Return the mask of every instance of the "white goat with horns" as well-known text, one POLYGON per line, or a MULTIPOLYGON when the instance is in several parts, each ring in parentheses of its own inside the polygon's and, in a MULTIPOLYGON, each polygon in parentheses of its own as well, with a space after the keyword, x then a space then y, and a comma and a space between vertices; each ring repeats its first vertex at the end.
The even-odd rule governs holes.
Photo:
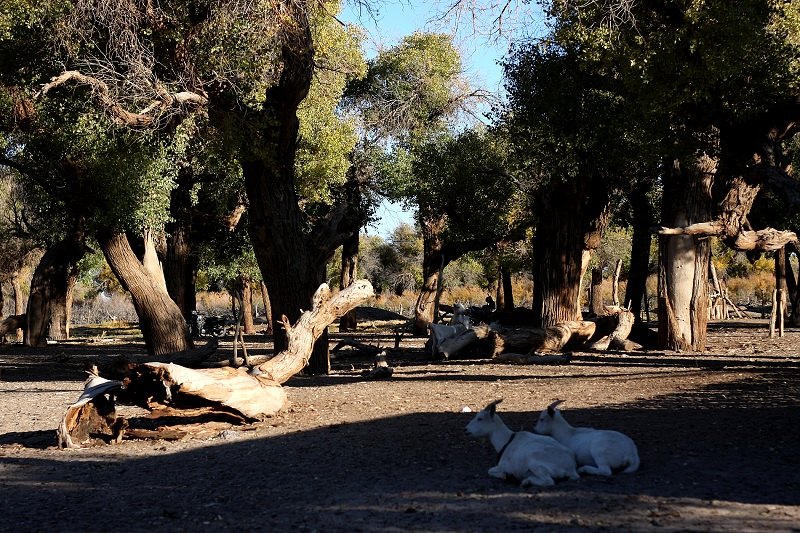
POLYGON ((524 431, 514 432, 507 427, 496 413, 496 406, 503 400, 496 400, 480 411, 466 427, 466 433, 473 437, 488 437, 498 454, 497 465, 488 470, 490 476, 506 480, 509 476, 521 481, 521 486, 526 488, 532 486, 553 486, 556 479, 567 478, 574 480, 580 479, 576 469, 574 453, 560 444, 554 439, 524 431))
POLYGON ((564 418, 557 406, 565 400, 557 400, 543 410, 533 430, 538 434, 551 436, 574 452, 579 466, 577 472, 582 473, 609 476, 616 470, 620 470, 624 473, 631 473, 636 471, 640 465, 640 461, 636 445, 631 438, 617 431, 571 426, 564 418))

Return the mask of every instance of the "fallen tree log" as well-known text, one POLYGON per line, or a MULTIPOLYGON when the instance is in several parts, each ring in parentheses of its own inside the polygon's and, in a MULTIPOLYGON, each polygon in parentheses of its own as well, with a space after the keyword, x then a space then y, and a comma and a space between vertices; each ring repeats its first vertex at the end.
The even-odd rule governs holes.
POLYGON ((593 335, 596 327, 595 323, 591 321, 566 321, 547 328, 520 328, 503 332, 495 330, 491 332, 494 344, 493 357, 505 352, 549 353, 561 351, 565 346, 584 343, 593 335))
POLYGON ((444 359, 448 359, 474 342, 480 339, 485 339, 489 337, 491 331, 491 327, 487 325, 474 326, 455 337, 447 339, 438 346, 438 355, 444 359))
POLYGON ((109 381, 95 374, 87 383, 84 392, 76 403, 68 408, 57 431, 59 444, 63 447, 77 447, 93 436, 99 436, 106 442, 120 439, 126 422, 116 417, 114 410, 114 396, 122 402, 131 403, 153 411, 163 407, 172 409, 208 407, 226 417, 245 421, 261 419, 278 413, 286 404, 286 393, 280 385, 306 366, 314 344, 328 325, 340 316, 354 308, 373 294, 372 286, 367 280, 360 280, 334 295, 325 283, 314 294, 312 310, 304 312, 293 326, 284 315, 283 320, 289 342, 288 348, 250 371, 226 367, 194 370, 172 363, 147 362, 133 366, 124 381, 109 381))
POLYGON ((605 336, 591 344, 588 348, 595 350, 607 350, 612 343, 616 343, 617 346, 628 338, 634 323, 635 316, 632 312, 626 309, 620 309, 619 312, 616 312, 617 324, 611 334, 605 336))

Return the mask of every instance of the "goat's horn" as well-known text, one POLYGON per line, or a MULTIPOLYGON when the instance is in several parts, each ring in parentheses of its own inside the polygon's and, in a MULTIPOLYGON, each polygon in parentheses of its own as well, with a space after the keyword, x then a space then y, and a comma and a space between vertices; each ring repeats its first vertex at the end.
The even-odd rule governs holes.
POLYGON ((560 404, 566 401, 564 400, 559 399, 551 403, 547 408, 548 410, 553 409, 560 404))
POLYGON ((497 405, 503 401, 503 398, 493 401, 485 408, 488 409, 490 413, 494 414, 497 405))

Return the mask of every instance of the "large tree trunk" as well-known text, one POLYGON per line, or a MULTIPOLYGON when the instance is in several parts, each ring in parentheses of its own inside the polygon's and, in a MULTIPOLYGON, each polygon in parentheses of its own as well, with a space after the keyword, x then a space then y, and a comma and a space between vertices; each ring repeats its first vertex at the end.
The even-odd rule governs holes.
POLYGON ((655 224, 653 209, 648 197, 651 186, 649 182, 645 185, 636 187, 628 197, 633 211, 631 255, 631 260, 624 300, 625 305, 630 304, 630 309, 638 322, 642 320, 642 305, 645 297, 647 277, 649 273, 650 255, 650 248, 652 239, 651 228, 655 224))
POLYGON ((60 298, 53 300, 49 333, 49 338, 58 341, 70 339, 70 330, 73 299, 78 277, 78 270, 77 265, 73 265, 68 274, 65 297, 62 301, 60 298))
MULTIPOLYGON (((705 349, 708 314, 708 264, 710 256, 709 240, 688 235, 660 236, 659 251, 660 256, 658 309, 659 325, 659 343, 663 348, 681 351, 701 351, 705 349)), ((664 190, 663 219, 664 224, 671 227, 682 227, 711 220, 711 188, 718 163, 703 153, 692 164, 684 165, 675 160, 664 190)))
POLYGON ((533 311, 540 319, 540 326, 547 327, 560 323, 581 319, 580 297, 581 293, 581 280, 593 250, 597 248, 609 219, 609 196, 599 181, 590 183, 577 180, 555 185, 552 189, 543 193, 539 200, 539 210, 541 216, 534 240, 534 252, 535 258, 533 311))
MULTIPOLYGON (((357 231, 342 244, 341 261, 340 288, 344 289, 350 286, 355 280, 357 275, 357 271, 359 248, 359 234, 357 231)), ((339 323, 339 331, 355 331, 357 327, 356 311, 354 309, 342 316, 339 323)))
POLYGON ((27 345, 36 347, 46 345, 55 304, 61 309, 59 321, 67 319, 66 312, 66 306, 70 285, 70 279, 74 278, 76 265, 86 251, 81 238, 67 238, 48 248, 42 257, 33 275, 27 310, 27 325, 23 342, 27 345))
MULTIPOLYGON (((303 4, 286 6, 286 16, 295 22, 286 38, 295 42, 287 42, 282 48, 283 68, 279 82, 267 90, 263 111, 265 128, 252 133, 252 139, 242 147, 242 165, 250 208, 250 233, 256 257, 264 280, 268 287, 273 313, 278 316, 285 315, 293 322, 299 318, 301 310, 311 308, 313 293, 324 279, 324 266, 334 249, 329 249, 330 240, 324 241, 325 235, 310 235, 306 230, 306 222, 297 200, 296 180, 294 167, 299 123, 297 116, 298 106, 307 95, 312 81, 314 51, 309 22, 303 4)), ((322 334, 310 357, 308 371, 312 373, 325 373, 329 367, 327 336, 322 334)), ((273 317, 275 351, 279 352, 288 348, 288 339, 278 320, 273 317)))
MULTIPOLYGON (((25 314, 25 303, 24 294, 22 288, 21 273, 18 271, 14 271, 11 276, 11 282, 14 301, 14 316, 19 316, 25 314)), ((24 332, 21 328, 16 331, 17 340, 21 342, 24 340, 24 332)))
POLYGON ((155 355, 184 351, 193 347, 189 331, 180 309, 169 296, 161 279, 145 266, 135 255, 125 234, 110 232, 99 232, 98 239, 108 264, 126 290, 130 292, 139 319, 139 323, 148 352, 155 355))
POLYGON ((415 306, 413 330, 415 335, 427 335, 428 324, 435 322, 435 311, 441 272, 451 259, 443 256, 443 243, 441 234, 446 224, 446 219, 440 218, 427 217, 422 220, 421 226, 423 239, 423 283, 415 306))

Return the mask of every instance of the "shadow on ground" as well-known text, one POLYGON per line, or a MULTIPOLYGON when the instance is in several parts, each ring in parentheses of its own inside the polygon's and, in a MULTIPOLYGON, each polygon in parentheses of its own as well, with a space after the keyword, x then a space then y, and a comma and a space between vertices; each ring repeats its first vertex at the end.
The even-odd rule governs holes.
MULTIPOLYGON (((797 445, 800 440, 800 383, 794 370, 778 369, 744 375, 738 380, 622 405, 608 409, 564 409, 572 424, 614 427, 631 435, 639 445, 643 465, 638 473, 605 479, 590 477, 530 493, 485 475, 496 456, 487 443, 469 440, 462 430, 473 414, 419 413, 250 439, 245 431, 232 431, 201 448, 172 452, 173 445, 165 443, 157 456, 131 458, 122 456, 125 448, 99 455, 93 450, 68 451, 45 458, 6 457, 0 460, 0 530, 19 531, 57 529, 64 531, 116 530, 413 531, 610 530, 679 530, 740 531, 752 528, 787 532, 797 525, 797 516, 786 516, 783 506, 800 506, 797 445)), ((511 428, 530 427, 534 413, 500 412, 511 428)), ((0 437, 6 444, 11 433, 0 437)))

